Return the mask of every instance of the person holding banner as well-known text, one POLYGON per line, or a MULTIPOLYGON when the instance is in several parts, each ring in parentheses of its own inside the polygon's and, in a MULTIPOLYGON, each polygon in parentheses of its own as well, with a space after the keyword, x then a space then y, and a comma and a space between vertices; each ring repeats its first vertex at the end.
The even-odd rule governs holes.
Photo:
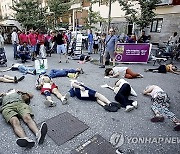
POLYGON ((143 75, 139 74, 140 73, 135 73, 130 69, 127 67, 114 67, 112 68, 107 68, 105 71, 105 76, 107 76, 111 78, 115 78, 121 76, 119 77, 124 77, 129 79, 138 78, 143 78, 143 75))
POLYGON ((106 57, 107 58, 110 54, 110 57, 113 61, 113 66, 115 66, 115 52, 114 54, 115 50, 115 47, 118 40, 118 39, 114 34, 115 30, 114 32, 114 29, 111 28, 109 31, 109 35, 107 37, 106 35, 105 44, 105 52, 103 58, 103 65, 99 67, 101 68, 105 68, 106 57))

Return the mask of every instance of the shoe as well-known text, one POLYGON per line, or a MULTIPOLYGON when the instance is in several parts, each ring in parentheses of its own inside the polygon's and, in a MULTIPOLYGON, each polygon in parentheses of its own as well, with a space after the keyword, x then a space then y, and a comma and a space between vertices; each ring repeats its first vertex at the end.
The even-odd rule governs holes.
POLYGON ((152 118, 151 117, 151 122, 163 122, 164 121, 164 117, 162 116, 156 116, 152 118))
POLYGON ((15 75, 14 78, 14 83, 18 83, 17 77, 15 75))
POLYGON ((56 105, 56 103, 55 102, 46 100, 44 103, 47 107, 55 107, 56 105))
POLYGON ((134 106, 128 105, 126 106, 126 110, 124 111, 129 112, 134 109, 134 106))
POLYGON ((135 101, 131 104, 137 109, 138 108, 138 104, 137 101, 135 101))
POLYGON ((178 124, 174 127, 175 132, 176 131, 180 131, 180 123, 178 124))
POLYGON ((33 74, 36 75, 36 70, 35 71, 34 69, 33 74))
POLYGON ((35 142, 34 141, 29 139, 30 138, 24 137, 26 138, 18 138, 16 142, 20 147, 32 148, 35 144, 35 142))
POLYGON ((108 105, 110 106, 114 106, 118 107, 119 110, 121 108, 121 105, 118 103, 112 102, 108 105))
POLYGON ((66 63, 69 63, 68 59, 67 61, 66 59, 66 63))
POLYGON ((62 105, 64 105, 68 103, 68 100, 70 96, 70 93, 68 91, 65 95, 65 96, 62 97, 61 102, 62 100, 62 105))
POLYGON ((61 61, 58 62, 61 63, 61 61))
POLYGON ((143 76, 144 75, 140 74, 136 77, 141 78, 143 78, 143 76))
POLYGON ((25 77, 26 76, 23 76, 17 79, 18 82, 23 80, 25 77))
POLYGON ((118 107, 114 106, 105 105, 104 108, 106 111, 113 112, 117 112, 118 111, 118 107))
POLYGON ((42 144, 43 143, 48 130, 46 122, 43 122, 41 125, 40 129, 37 135, 37 142, 38 144, 42 144))
POLYGON ((148 72, 148 69, 144 69, 144 72, 148 72))
POLYGON ((105 68, 105 65, 102 65, 98 68, 105 68))

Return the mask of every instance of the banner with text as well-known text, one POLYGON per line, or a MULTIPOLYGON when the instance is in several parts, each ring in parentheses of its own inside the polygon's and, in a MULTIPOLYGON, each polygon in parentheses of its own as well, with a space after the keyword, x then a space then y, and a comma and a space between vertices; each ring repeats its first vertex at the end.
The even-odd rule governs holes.
POLYGON ((115 58, 117 62, 130 63, 147 63, 149 56, 149 55, 151 48, 151 44, 144 44, 146 43, 140 44, 123 43, 119 43, 116 45, 115 58))

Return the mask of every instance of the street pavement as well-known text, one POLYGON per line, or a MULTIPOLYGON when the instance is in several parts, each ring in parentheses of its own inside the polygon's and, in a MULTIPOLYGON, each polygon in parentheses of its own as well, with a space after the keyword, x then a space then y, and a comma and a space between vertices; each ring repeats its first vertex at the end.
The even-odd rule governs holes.
MULTIPOLYGON (((124 108, 119 109, 117 113, 107 112, 95 102, 85 101, 81 101, 75 98, 69 98, 69 105, 63 105, 57 98, 53 96, 53 100, 57 102, 57 106, 52 108, 46 108, 44 104, 45 97, 38 92, 35 88, 35 83, 38 76, 26 75, 25 79, 17 84, 9 83, 0 83, 1 92, 4 92, 11 88, 14 88, 30 92, 34 94, 34 96, 30 104, 34 114, 34 119, 36 123, 40 123, 47 119, 51 118, 64 112, 68 112, 88 125, 89 129, 60 146, 56 145, 54 141, 50 137, 46 137, 45 141, 41 146, 37 145, 30 149, 21 148, 16 143, 17 135, 16 137, 11 126, 7 124, 0 114, 0 154, 70 154, 71 151, 79 145, 85 142, 96 134, 99 134, 108 141, 110 141, 111 136, 116 133, 121 135, 121 141, 115 140, 116 145, 121 145, 120 147, 125 153, 144 154, 180 154, 180 132, 173 131, 174 124, 170 120, 166 118, 164 123, 153 123, 149 120, 153 115, 151 108, 151 99, 142 95, 143 89, 148 85, 154 84, 159 86, 166 91, 171 99, 171 105, 170 110, 176 114, 180 119, 180 75, 170 74, 172 73, 160 74, 148 72, 144 72, 144 68, 151 68, 156 67, 159 65, 153 66, 153 61, 146 64, 118 64, 118 66, 126 66, 130 68, 134 71, 143 74, 145 78, 131 79, 126 79, 132 86, 138 95, 137 98, 132 98, 138 101, 139 107, 128 113, 125 112, 124 108), (142 139, 146 139, 146 141, 139 141, 140 137, 142 139), (153 141, 149 139, 154 139, 153 141)), ((67 63, 62 59, 62 63, 58 63, 59 59, 59 55, 53 53, 51 57, 47 57, 48 61, 48 72, 52 69, 73 68, 82 67, 85 73, 78 76, 78 81, 82 82, 89 87, 96 90, 107 97, 109 100, 114 101, 114 92, 105 88, 101 88, 101 85, 106 84, 113 85, 117 79, 112 78, 108 79, 104 79, 104 69, 100 68, 96 65, 91 63, 79 64, 74 59, 67 63)), ((54 81, 58 86, 61 93, 64 94, 70 89, 70 78, 62 77, 64 78, 55 78, 54 81)), ((13 63, 20 62, 19 60, 13 60, 13 51, 11 45, 7 45, 5 48, 8 61, 7 64, 9 68, 13 63)), ((21 120, 21 123, 26 132, 27 136, 35 140, 35 137, 25 124, 21 120)), ((20 77, 22 74, 16 71, 1 72, 3 74, 20 77)), ((99 55, 92 54, 92 58, 99 60, 99 55)), ((28 65, 35 64, 31 61, 24 64, 28 65)), ((180 62, 174 62, 180 69, 180 62)), ((1 70, 7 67, 0 67, 1 70)))

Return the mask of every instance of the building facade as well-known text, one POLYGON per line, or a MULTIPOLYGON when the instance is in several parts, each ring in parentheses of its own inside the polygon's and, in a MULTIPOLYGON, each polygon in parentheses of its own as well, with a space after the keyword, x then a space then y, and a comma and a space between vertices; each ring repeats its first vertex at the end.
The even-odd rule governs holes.
POLYGON ((174 32, 178 32, 179 37, 180 35, 180 0, 163 0, 161 4, 159 4, 155 11, 156 15, 157 14, 152 23, 149 29, 149 33, 151 36, 151 41, 154 43, 160 43, 167 42, 170 36, 173 35, 174 32))

